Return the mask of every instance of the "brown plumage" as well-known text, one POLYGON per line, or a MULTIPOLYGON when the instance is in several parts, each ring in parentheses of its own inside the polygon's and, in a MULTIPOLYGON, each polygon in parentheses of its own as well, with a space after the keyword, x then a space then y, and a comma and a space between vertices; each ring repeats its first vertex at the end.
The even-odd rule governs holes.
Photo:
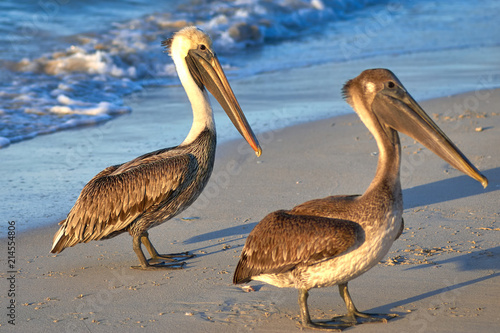
POLYGON ((78 243, 111 238, 126 231, 132 235, 141 234, 163 220, 158 220, 159 216, 164 220, 169 219, 188 207, 197 197, 207 182, 213 168, 214 159, 209 157, 214 155, 216 142, 215 133, 206 130, 196 141, 182 148, 177 147, 164 149, 149 153, 124 164, 109 167, 98 174, 85 186, 66 219, 60 222, 64 229, 64 235, 60 237, 52 250, 53 253, 60 253, 64 248, 73 246, 78 243))
POLYGON ((343 94, 375 138, 380 152, 375 177, 363 195, 333 196, 306 202, 286 211, 282 210, 267 215, 250 233, 244 247, 233 278, 235 284, 256 280, 265 282, 278 287, 293 287, 299 290, 299 302, 303 326, 322 329, 342 329, 363 322, 385 322, 395 315, 376 315, 359 312, 352 301, 347 286, 348 282, 374 267, 388 252, 392 244, 401 234, 404 227, 402 194, 400 180, 400 170, 401 150, 398 131, 408 134, 455 167, 487 186, 487 180, 466 158, 417 104, 391 71, 383 69, 366 70, 345 84, 343 94), (307 304, 308 292, 311 288, 327 287, 338 285, 340 294, 346 304, 348 315, 322 324, 311 321, 307 304))
POLYGON ((233 280, 234 284, 250 282, 252 276, 263 274, 278 274, 293 270, 298 266, 308 266, 324 259, 335 256, 345 251, 353 245, 358 237, 362 237, 362 231, 357 224, 350 221, 327 218, 319 216, 305 216, 295 215, 293 211, 280 210, 269 214, 257 225, 249 236, 234 274, 233 280), (292 245, 282 240, 295 239, 298 243, 292 245), (303 219, 307 219, 309 223, 305 224, 303 219), (324 231, 328 232, 328 237, 325 237, 324 231), (252 249, 260 249, 255 251, 252 249))
POLYGON ((261 149, 238 104, 217 58, 211 48, 212 43, 208 35, 194 27, 187 27, 175 34, 173 38, 162 43, 168 48, 173 59, 180 79, 192 105, 194 118, 192 127, 186 139, 177 147, 162 149, 146 154, 126 163, 109 167, 98 174, 85 186, 75 204, 55 235, 51 252, 58 253, 69 247, 94 240, 104 240, 128 231, 133 238, 133 248, 141 264, 133 268, 150 269, 164 269, 179 268, 179 266, 165 264, 164 261, 175 261, 173 257, 191 257, 186 253, 167 255, 159 255, 149 240, 148 230, 172 218, 191 205, 202 192, 209 179, 214 165, 216 145, 216 133, 212 110, 205 87, 215 96, 238 130, 259 156, 261 149), (151 255, 151 260, 146 260, 141 247, 143 244, 151 255), (163 261, 152 265, 151 261, 163 261))
POLYGON ((53 253, 60 253, 64 248, 91 241, 109 239, 127 231, 133 238, 139 238, 152 227, 156 226, 180 213, 194 202, 207 183, 213 168, 216 143, 216 136, 214 132, 206 130, 194 141, 186 146, 163 149, 149 153, 123 164, 109 167, 98 174, 85 186, 66 219, 60 222, 61 227, 54 237, 53 253))

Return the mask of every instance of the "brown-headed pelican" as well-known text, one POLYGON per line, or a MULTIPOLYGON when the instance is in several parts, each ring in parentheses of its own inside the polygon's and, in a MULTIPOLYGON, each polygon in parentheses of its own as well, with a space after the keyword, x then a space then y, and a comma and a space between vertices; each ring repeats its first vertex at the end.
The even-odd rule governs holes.
POLYGON ((191 103, 194 120, 190 131, 185 140, 177 147, 167 148, 148 153, 126 163, 109 167, 98 174, 85 186, 66 219, 60 222, 61 226, 55 235, 51 252, 58 253, 78 243, 111 238, 126 231, 133 237, 133 248, 141 264, 132 268, 147 269, 166 269, 179 268, 179 264, 174 266, 165 264, 165 261, 175 261, 173 257, 191 256, 186 253, 167 255, 159 255, 148 238, 148 229, 158 225, 175 216, 192 204, 200 194, 209 180, 214 164, 216 145, 216 133, 212 110, 206 88, 212 93, 228 115, 237 129, 259 156, 261 149, 236 99, 212 47, 212 42, 207 34, 195 27, 187 27, 176 33, 173 37, 161 42, 169 51, 176 67, 177 73, 191 103), (141 248, 142 243, 151 255, 151 259, 147 260, 141 248))
POLYGON ((393 73, 385 69, 365 70, 357 77, 347 82, 343 89, 344 97, 357 113, 376 140, 380 153, 375 178, 363 195, 333 196, 306 202, 289 210, 280 210, 269 214, 255 227, 248 237, 234 274, 233 282, 237 284, 258 280, 280 287, 294 287, 298 289, 302 326, 324 329, 341 329, 361 322, 385 321, 396 315, 379 315, 362 313, 357 310, 348 292, 348 282, 375 266, 387 253, 392 244, 403 231, 403 205, 400 178, 400 145, 398 131, 407 134, 421 143, 454 167, 487 186, 487 179, 476 169, 414 100, 393 73), (347 308, 347 315, 327 322, 311 322, 307 304, 308 292, 311 288, 327 287, 337 285, 347 308))

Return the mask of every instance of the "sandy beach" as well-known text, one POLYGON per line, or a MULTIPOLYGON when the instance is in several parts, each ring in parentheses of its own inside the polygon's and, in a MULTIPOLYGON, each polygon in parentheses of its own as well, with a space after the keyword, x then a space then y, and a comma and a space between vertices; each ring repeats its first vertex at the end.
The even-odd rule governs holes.
MULTIPOLYGON (((49 253, 53 235, 87 181, 107 166, 126 161, 143 153, 175 144, 162 142, 162 134, 175 124, 175 119, 163 119, 161 109, 168 106, 187 113, 188 105, 182 87, 172 89, 151 88, 128 100, 134 112, 95 128, 62 132, 13 145, 1 151, 2 199, 0 205, 1 241, 0 328, 1 332, 141 332, 287 332, 300 330, 296 289, 280 289, 260 283, 251 283, 254 292, 244 292, 241 287, 232 285, 232 275, 248 233, 267 213, 279 209, 287 209, 305 201, 330 195, 362 193, 371 182, 377 163, 377 148, 373 138, 354 113, 262 133, 267 124, 250 123, 259 134, 264 154, 258 159, 241 139, 219 145, 216 165, 209 185, 195 204, 179 216, 150 231, 151 238, 160 252, 192 251, 197 257, 188 260, 185 269, 165 272, 131 271, 130 266, 138 263, 127 234, 107 241, 78 245, 55 256, 49 253), (9 221, 16 221, 15 267, 9 269, 7 242, 9 221), (8 323, 9 301, 15 298, 15 326, 8 323), (41 223, 51 226, 26 230, 27 226, 41 223), (7 296, 13 284, 16 296, 7 296)), ((487 332, 497 332, 500 325, 500 229, 499 220, 500 160, 500 90, 478 90, 464 94, 421 102, 422 106, 464 153, 490 180, 487 188, 462 174, 406 136, 402 136, 403 154, 402 172, 405 230, 383 262, 349 284, 353 299, 360 311, 396 313, 400 316, 387 324, 359 325, 352 332, 487 332)), ((329 74, 332 66, 322 65, 281 73, 271 73, 231 83, 243 109, 260 109, 264 112, 285 112, 290 108, 350 108, 339 98, 342 81, 329 74)), ((346 310, 336 288, 312 289, 309 303, 313 320, 343 314, 346 310)), ((227 121, 217 105, 217 122, 227 121)), ((346 80, 358 73, 346 73, 346 80)))

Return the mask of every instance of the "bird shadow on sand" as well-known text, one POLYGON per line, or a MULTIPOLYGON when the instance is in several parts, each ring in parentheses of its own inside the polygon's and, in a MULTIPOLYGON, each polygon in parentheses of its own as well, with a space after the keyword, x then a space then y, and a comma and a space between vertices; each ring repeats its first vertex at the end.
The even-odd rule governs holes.
MULTIPOLYGON (((466 281, 452 284, 417 295, 398 301, 390 303, 371 309, 366 312, 371 312, 386 311, 389 309, 406 305, 423 300, 427 298, 434 298, 441 294, 447 293, 451 291, 455 295, 461 294, 459 289, 478 283, 486 281, 492 279, 500 277, 500 272, 493 273, 466 281)), ((443 294, 442 298, 451 298, 456 296, 451 295, 446 297, 443 294)), ((400 314, 399 313, 400 317, 404 317, 407 314, 400 314)), ((435 301, 429 301, 434 304, 435 304, 435 301)))
POLYGON ((478 182, 464 175, 417 186, 403 190, 404 208, 408 209, 433 204, 484 194, 500 190, 500 167, 498 167, 481 172, 488 178, 489 182, 488 187, 484 189, 478 182))
POLYGON ((242 235, 247 234, 256 226, 258 222, 253 222, 227 228, 209 232, 207 233, 197 235, 187 239, 182 243, 187 244, 192 244, 205 241, 230 237, 237 235, 242 235))
MULTIPOLYGON (((230 245, 233 250, 237 248, 242 247, 245 241, 247 236, 259 222, 253 222, 218 230, 194 236, 183 241, 183 244, 193 244, 206 241, 220 240, 216 243, 201 247, 196 249, 192 249, 191 251, 204 251, 210 249, 216 248, 220 248, 223 244, 228 245, 230 245), (236 244, 239 242, 240 244, 236 244)), ((210 254, 216 253, 221 251, 212 251, 210 254)), ((197 255, 202 256, 198 254, 197 255)))
MULTIPOLYGON (((457 282, 458 278, 456 276, 455 281, 444 281, 447 286, 436 289, 398 301, 380 306, 369 310, 368 312, 388 311, 388 310, 415 302, 430 298, 429 302, 435 305, 435 298, 440 295, 441 300, 453 298, 462 293, 460 289, 474 284, 483 282, 492 279, 500 277, 500 246, 488 249, 473 252, 439 261, 434 260, 437 265, 447 264, 452 263, 457 265, 457 269, 461 271, 483 271, 483 276, 461 282, 457 282)), ((429 267, 428 265, 420 265, 420 266, 408 268, 405 270, 424 269, 429 267)), ((403 317, 408 313, 397 313, 401 316, 399 318, 403 317)))

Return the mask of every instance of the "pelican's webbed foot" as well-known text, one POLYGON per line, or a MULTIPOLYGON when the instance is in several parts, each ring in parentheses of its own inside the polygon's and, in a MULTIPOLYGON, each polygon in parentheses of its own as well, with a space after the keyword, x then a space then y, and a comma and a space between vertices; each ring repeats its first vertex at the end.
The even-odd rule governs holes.
POLYGON ((131 266, 132 269, 145 270, 173 270, 182 269, 185 264, 184 262, 180 262, 168 264, 164 262, 160 262, 151 264, 149 260, 147 260, 145 265, 143 265, 142 261, 140 266, 131 266))
POLYGON ((138 236, 133 236, 133 248, 140 261, 140 266, 130 266, 134 269, 149 270, 167 270, 182 269, 186 262, 181 262, 181 261, 195 256, 187 252, 168 254, 159 254, 154 247, 149 239, 147 230, 138 236), (146 259, 141 248, 142 243, 145 246, 151 256, 151 259, 146 259))
POLYGON ((320 330, 334 332, 340 332, 344 329, 349 327, 352 325, 339 324, 333 323, 329 321, 314 321, 316 322, 310 321, 304 321, 306 322, 302 322, 302 326, 306 328, 320 330))
POLYGON ((358 312, 357 313, 349 315, 333 317, 331 320, 320 320, 312 322, 313 321, 303 321, 302 325, 308 328, 329 331, 335 331, 339 332, 343 330, 360 324, 371 323, 387 323, 388 320, 393 318, 397 316, 396 314, 370 314, 358 312))
POLYGON ((158 254, 154 248, 153 246, 153 254, 151 254, 151 259, 148 261, 159 261, 176 262, 188 259, 190 258, 195 257, 195 255, 188 252, 184 252, 167 254, 158 254))
POLYGON ((387 321, 398 316, 397 314, 373 314, 365 313, 358 311, 353 302, 350 295, 348 290, 347 283, 343 284, 338 284, 339 292, 345 303, 348 311, 348 314, 344 316, 339 316, 332 318, 331 322, 338 322, 345 325, 349 326, 353 326, 358 324, 371 323, 387 323, 387 321))
POLYGON ((299 289, 299 295, 298 302, 300 307, 301 313, 301 322, 302 326, 306 328, 313 329, 328 331, 334 331, 339 332, 352 325, 347 325, 342 323, 338 324, 339 323, 332 323, 329 321, 317 321, 313 322, 310 318, 307 303, 307 299, 309 294, 307 289, 299 289))
POLYGON ((343 316, 336 316, 331 319, 330 323, 337 323, 340 325, 344 325, 347 327, 356 326, 354 325, 369 323, 387 323, 387 321, 398 316, 397 314, 372 314, 356 311, 343 316))

